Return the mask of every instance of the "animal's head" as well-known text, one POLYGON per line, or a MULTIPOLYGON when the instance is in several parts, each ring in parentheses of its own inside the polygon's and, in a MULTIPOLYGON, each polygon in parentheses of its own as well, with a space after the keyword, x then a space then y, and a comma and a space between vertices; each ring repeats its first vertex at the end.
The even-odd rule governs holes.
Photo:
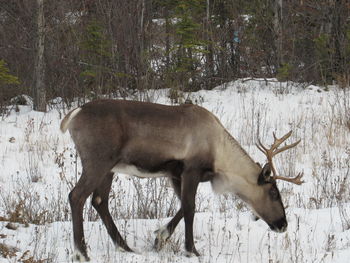
POLYGON ((284 232, 286 229, 288 224, 287 223, 284 206, 281 197, 279 190, 277 187, 276 181, 271 174, 271 168, 269 164, 266 164, 259 175, 257 183, 259 189, 256 200, 250 204, 251 207, 257 215, 257 216, 265 221, 273 231, 280 232, 284 232))
POLYGON ((277 176, 272 160, 272 157, 276 154, 296 146, 300 141, 300 140, 292 144, 279 148, 278 147, 291 135, 292 131, 291 131, 279 139, 273 134, 274 138, 274 142, 270 149, 267 148, 259 141, 258 147, 267 157, 268 162, 262 169, 257 179, 258 191, 256 198, 250 205, 256 214, 267 223, 272 230, 278 232, 284 232, 287 228, 287 223, 284 206, 281 197, 279 190, 276 183, 277 179, 288 181, 299 185, 304 182, 300 178, 304 175, 299 173, 296 177, 292 178, 277 176))

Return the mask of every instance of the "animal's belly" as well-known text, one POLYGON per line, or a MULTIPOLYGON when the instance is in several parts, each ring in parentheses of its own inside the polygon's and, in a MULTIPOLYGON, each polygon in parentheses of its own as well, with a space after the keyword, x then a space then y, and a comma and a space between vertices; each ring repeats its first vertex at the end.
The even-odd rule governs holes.
POLYGON ((120 173, 134 176, 142 178, 153 178, 164 177, 168 176, 168 173, 164 171, 152 172, 146 171, 148 170, 141 169, 133 165, 121 164, 119 164, 114 167, 113 167, 111 171, 114 173, 120 173))

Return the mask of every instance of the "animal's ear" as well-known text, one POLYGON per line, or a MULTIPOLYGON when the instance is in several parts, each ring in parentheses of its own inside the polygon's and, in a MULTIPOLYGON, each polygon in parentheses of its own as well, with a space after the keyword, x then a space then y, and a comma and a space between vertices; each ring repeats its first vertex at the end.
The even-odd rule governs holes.
POLYGON ((267 183, 271 182, 271 168, 269 164, 267 164, 269 163, 265 164, 258 178, 258 185, 266 184, 267 183))

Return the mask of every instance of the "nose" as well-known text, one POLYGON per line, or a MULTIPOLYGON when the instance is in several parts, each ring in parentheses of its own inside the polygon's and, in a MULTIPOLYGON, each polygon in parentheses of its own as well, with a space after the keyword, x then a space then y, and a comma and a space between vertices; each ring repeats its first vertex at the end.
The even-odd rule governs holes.
POLYGON ((285 218, 281 218, 270 225, 271 230, 281 233, 286 231, 288 224, 285 218))

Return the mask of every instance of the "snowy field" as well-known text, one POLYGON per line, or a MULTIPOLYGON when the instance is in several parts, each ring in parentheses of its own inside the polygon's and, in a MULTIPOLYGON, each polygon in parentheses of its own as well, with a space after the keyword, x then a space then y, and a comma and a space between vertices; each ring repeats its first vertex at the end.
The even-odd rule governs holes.
MULTIPOLYGON (((278 82, 274 80, 248 80, 234 82, 212 90, 187 94, 193 101, 213 112, 236 139, 257 162, 264 163, 265 159, 255 146, 258 138, 265 144, 272 144, 272 132, 279 136, 293 130, 290 142, 303 139, 296 148, 276 156, 275 164, 280 175, 292 176, 303 170, 305 183, 299 186, 283 182, 278 183, 286 208, 287 217, 289 224, 288 229, 284 234, 273 233, 263 221, 254 221, 248 209, 233 196, 218 196, 212 193, 211 186, 207 183, 201 185, 197 193, 194 235, 197 248, 202 256, 186 258, 184 247, 184 225, 183 220, 160 253, 153 251, 154 231, 167 222, 180 205, 166 179, 139 179, 125 175, 115 176, 110 201, 111 212, 122 235, 126 237, 128 244, 138 253, 128 253, 116 251, 102 223, 88 201, 84 209, 85 229, 89 255, 92 262, 307 262, 350 262, 350 92, 331 87, 326 91, 320 87, 278 82)), ((45 114, 32 111, 29 106, 21 106, 0 120, 0 262, 72 262, 73 245, 72 230, 68 194, 80 176, 81 166, 69 134, 61 134, 59 127, 60 121, 68 110, 58 103, 50 105, 50 111, 45 114)), ((147 96, 154 102, 169 104, 168 90, 148 91, 147 96)))

